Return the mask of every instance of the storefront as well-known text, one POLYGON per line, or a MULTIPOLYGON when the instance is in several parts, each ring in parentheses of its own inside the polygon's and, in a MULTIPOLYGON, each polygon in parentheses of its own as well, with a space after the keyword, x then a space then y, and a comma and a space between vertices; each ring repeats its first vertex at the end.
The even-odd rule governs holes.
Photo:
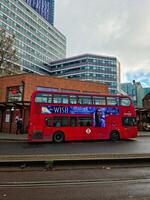
POLYGON ((141 108, 136 110, 137 116, 137 122, 138 130, 143 131, 150 131, 150 109, 141 108))
POLYGON ((143 98, 142 102, 143 104, 143 108, 140 108, 136 110, 137 116, 137 121, 138 129, 142 131, 150 131, 150 93, 149 93, 143 98))

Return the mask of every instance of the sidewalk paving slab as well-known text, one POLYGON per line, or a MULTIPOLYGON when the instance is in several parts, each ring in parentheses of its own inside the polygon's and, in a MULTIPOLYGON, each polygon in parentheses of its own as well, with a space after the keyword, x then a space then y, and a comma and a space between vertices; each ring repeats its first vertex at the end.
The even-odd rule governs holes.
POLYGON ((0 140, 7 140, 11 141, 9 140, 16 141, 26 141, 27 139, 27 134, 17 134, 19 135, 15 134, 3 133, 0 133, 0 140))

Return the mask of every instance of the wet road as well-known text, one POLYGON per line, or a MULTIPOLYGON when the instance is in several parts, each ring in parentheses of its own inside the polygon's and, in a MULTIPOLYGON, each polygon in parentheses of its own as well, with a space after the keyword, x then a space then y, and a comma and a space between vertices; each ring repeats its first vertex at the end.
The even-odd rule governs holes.
POLYGON ((122 200, 150 200, 150 163, 148 163, 143 166, 139 166, 133 165, 127 166, 117 166, 109 165, 105 166, 99 165, 82 168, 81 166, 76 168, 70 168, 54 169, 49 171, 41 170, 37 170, 31 171, 26 169, 18 171, 7 171, 7 172, 0 170, 0 199, 15 200, 17 199, 22 200, 28 200, 32 199, 41 200, 79 200, 83 199, 84 200, 122 200))
POLYGON ((98 141, 86 142, 88 141, 80 142, 71 142, 59 144, 49 143, 38 143, 30 144, 26 142, 16 142, 0 141, 0 155, 33 155, 40 154, 44 155, 49 154, 67 154, 98 153, 150 153, 150 137, 138 137, 138 138, 130 140, 125 140, 117 142, 107 141, 98 141))

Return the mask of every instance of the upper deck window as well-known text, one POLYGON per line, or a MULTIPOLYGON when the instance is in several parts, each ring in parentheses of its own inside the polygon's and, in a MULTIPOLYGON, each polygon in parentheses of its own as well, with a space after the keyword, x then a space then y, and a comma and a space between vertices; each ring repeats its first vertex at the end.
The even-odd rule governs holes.
POLYGON ((77 96, 73 95, 70 95, 70 104, 77 104, 77 96))
POLYGON ((129 106, 131 101, 130 100, 129 98, 120 98, 120 105, 123 106, 129 106))
POLYGON ((60 103, 64 104, 68 104, 68 95, 54 94, 53 97, 53 103, 59 103, 62 104, 60 103))
POLYGON ((68 104, 68 95, 62 95, 61 98, 61 102, 64 104, 68 104))
POLYGON ((117 97, 107 97, 107 105, 119 105, 119 98, 117 97))
POLYGON ((53 103, 61 103, 61 95, 57 94, 54 94, 53 97, 53 103))
POLYGON ((85 104, 92 104, 92 97, 90 96, 83 96, 82 103, 85 104))
POLYGON ((106 105, 106 98, 104 97, 95 97, 97 96, 93 97, 93 104, 98 105, 106 105))
POLYGON ((83 104, 83 96, 78 96, 78 104, 83 104))
POLYGON ((42 103, 52 103, 52 95, 51 94, 47 94, 39 93, 40 94, 36 94, 35 98, 35 102, 42 103))

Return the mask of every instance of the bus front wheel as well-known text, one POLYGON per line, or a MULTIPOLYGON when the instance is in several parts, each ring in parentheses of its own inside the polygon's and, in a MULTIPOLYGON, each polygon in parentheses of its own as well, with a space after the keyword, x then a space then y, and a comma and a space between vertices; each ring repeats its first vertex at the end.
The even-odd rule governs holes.
POLYGON ((54 133, 53 137, 53 141, 56 143, 62 143, 64 140, 64 133, 60 131, 59 131, 55 133, 54 133))
POLYGON ((117 131, 112 131, 110 135, 110 139, 113 141, 118 141, 120 138, 119 132, 117 131))

